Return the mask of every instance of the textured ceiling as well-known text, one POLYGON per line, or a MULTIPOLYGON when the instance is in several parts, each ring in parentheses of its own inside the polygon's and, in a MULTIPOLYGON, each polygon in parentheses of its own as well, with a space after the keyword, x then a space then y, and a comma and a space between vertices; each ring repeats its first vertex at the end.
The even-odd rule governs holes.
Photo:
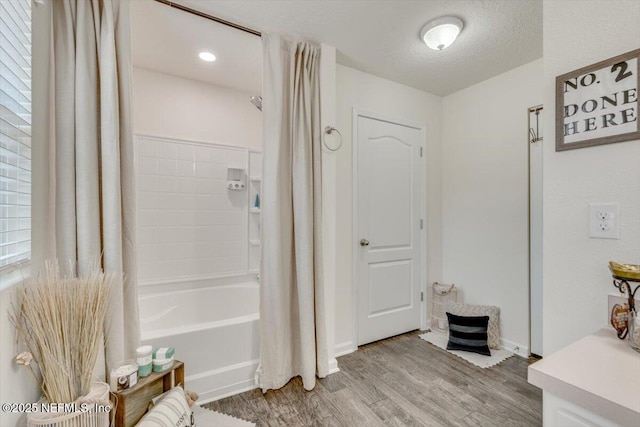
MULTIPOLYGON (((251 1, 247 0, 177 0, 182 4, 260 31, 269 31, 329 44, 337 48, 339 63, 438 95, 444 96, 541 57, 542 53, 542 0, 367 0, 288 0, 251 1), (419 31, 426 22, 441 15, 453 15, 463 19, 465 26, 457 41, 442 52, 430 50, 419 38, 419 31)), ((159 5, 154 7, 168 10, 151 14, 141 5, 152 0, 134 0, 133 13, 134 62, 138 65, 188 77, 253 91, 258 87, 261 63, 259 38, 159 5), (213 66, 198 72, 202 65, 191 61, 193 47, 209 44, 220 59, 213 66)))

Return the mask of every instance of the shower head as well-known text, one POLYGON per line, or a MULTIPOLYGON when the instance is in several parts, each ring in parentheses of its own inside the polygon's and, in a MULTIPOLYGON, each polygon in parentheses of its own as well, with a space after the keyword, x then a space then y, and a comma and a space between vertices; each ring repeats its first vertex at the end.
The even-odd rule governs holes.
POLYGON ((250 101, 255 107, 261 111, 262 111, 262 97, 260 96, 252 96, 250 99, 250 101))

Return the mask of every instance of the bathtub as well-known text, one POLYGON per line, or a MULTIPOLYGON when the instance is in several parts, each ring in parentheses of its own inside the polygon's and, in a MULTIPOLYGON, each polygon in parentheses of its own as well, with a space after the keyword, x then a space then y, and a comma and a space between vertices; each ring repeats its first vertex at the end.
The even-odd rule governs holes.
POLYGON ((259 290, 257 282, 245 282, 224 285, 206 284, 195 289, 151 292, 143 293, 139 299, 142 342, 155 348, 170 346, 175 348, 175 357, 185 363, 185 376, 186 388, 200 394, 199 403, 205 403, 255 388, 255 374, 259 361, 259 290))

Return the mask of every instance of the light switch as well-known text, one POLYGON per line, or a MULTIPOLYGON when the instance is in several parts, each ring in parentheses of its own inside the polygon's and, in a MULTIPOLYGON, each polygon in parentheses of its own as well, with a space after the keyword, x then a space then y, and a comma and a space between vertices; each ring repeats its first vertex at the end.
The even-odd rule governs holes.
POLYGON ((619 239, 620 235, 619 206, 620 205, 613 203, 607 204, 589 204, 589 237, 594 238, 619 239))

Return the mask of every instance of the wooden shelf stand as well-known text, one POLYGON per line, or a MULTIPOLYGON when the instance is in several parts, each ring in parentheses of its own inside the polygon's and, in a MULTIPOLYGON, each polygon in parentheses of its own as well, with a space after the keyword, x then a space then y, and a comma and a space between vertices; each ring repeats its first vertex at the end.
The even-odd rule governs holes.
POLYGON ((153 398, 154 398, 169 390, 175 386, 180 385, 184 388, 184 363, 180 361, 174 361, 173 367, 167 371, 159 373, 153 372, 148 376, 140 379, 135 386, 118 392, 112 393, 112 398, 115 408, 115 427, 133 427, 146 413, 153 398))

